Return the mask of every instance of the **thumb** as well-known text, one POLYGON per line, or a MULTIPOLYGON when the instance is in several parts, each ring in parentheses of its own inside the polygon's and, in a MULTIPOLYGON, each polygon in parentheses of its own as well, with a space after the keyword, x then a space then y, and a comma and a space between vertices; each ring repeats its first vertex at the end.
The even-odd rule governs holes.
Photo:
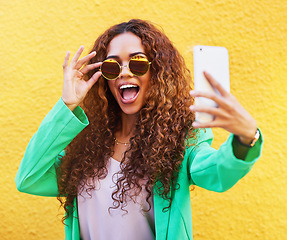
POLYGON ((87 81, 88 89, 92 89, 91 88, 98 80, 101 75, 101 72, 97 72, 87 81))

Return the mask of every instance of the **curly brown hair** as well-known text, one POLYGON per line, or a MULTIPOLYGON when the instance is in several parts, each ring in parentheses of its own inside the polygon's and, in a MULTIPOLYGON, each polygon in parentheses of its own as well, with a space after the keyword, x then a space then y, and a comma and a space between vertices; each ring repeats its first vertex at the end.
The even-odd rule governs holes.
MULTIPOLYGON (((97 51, 96 55, 88 64, 103 61, 106 57, 108 45, 114 37, 125 32, 131 32, 140 38, 146 54, 151 63, 151 79, 145 103, 139 113, 134 136, 130 140, 130 147, 125 153, 121 163, 120 176, 116 184, 116 190, 111 196, 114 201, 113 209, 120 207, 124 210, 128 197, 132 198, 139 194, 143 188, 149 193, 146 200, 151 208, 150 199, 152 195, 153 189, 165 199, 169 200, 169 208, 172 200, 169 193, 179 187, 176 180, 182 163, 188 138, 196 139, 196 130, 191 127, 194 120, 194 114, 188 108, 194 102, 189 94, 191 77, 183 58, 164 33, 149 22, 136 19, 113 26, 104 32, 95 42, 91 51, 97 51), (144 185, 140 183, 142 179, 148 179, 144 185)), ((69 209, 73 208, 73 202, 76 196, 84 190, 89 192, 96 187, 89 180, 104 179, 107 174, 106 166, 113 153, 115 131, 121 120, 120 115, 121 110, 110 91, 106 80, 102 76, 91 89, 81 105, 89 119, 90 123, 68 146, 58 171, 59 200, 67 213, 66 218, 70 215, 69 209)), ((87 78, 91 77, 96 70, 87 73, 87 78)))

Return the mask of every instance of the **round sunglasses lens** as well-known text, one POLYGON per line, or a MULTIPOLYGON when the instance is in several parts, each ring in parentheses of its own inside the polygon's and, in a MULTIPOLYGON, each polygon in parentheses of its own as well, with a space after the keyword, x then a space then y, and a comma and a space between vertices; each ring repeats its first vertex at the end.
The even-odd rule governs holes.
POLYGON ((106 79, 111 80, 115 79, 119 76, 120 72, 120 67, 118 63, 114 60, 110 59, 108 59, 104 61, 101 66, 101 70, 102 74, 106 79))
POLYGON ((149 63, 147 58, 143 56, 137 55, 133 57, 130 60, 129 64, 129 68, 132 73, 137 76, 141 76, 145 74, 149 69, 149 63))

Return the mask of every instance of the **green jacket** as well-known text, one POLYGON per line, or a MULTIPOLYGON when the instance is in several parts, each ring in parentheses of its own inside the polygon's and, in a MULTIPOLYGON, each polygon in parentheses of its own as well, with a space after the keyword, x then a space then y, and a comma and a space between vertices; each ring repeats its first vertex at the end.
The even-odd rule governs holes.
MULTIPOLYGON (((179 189, 171 193, 172 199, 172 204, 168 211, 163 211, 163 208, 167 206, 168 202, 159 196, 154 189, 154 202, 155 222, 156 240, 163 240, 168 239, 173 240, 180 239, 178 240, 193 239, 192 228, 191 207, 189 185, 196 185, 209 190, 219 192, 225 191, 232 187, 236 182, 249 172, 253 165, 260 155, 262 143, 262 137, 249 151, 246 157, 245 161, 238 159, 233 155, 232 145, 233 135, 231 134, 226 142, 222 145, 218 151, 210 147, 213 137, 212 131, 208 129, 199 133, 197 145, 187 148, 179 175, 178 180, 180 187, 179 189)), ((44 119, 39 128, 29 143, 21 163, 15 179, 18 191, 41 196, 51 196, 56 197, 58 193, 56 174, 56 169, 59 164, 59 156, 65 148, 88 124, 88 120, 82 109, 78 107, 72 112, 66 107, 61 98, 44 119)), ((66 239, 80 240, 78 217, 78 213, 76 209, 66 221, 65 232, 66 239)), ((75 199, 75 206, 77 206, 77 199, 75 199)))

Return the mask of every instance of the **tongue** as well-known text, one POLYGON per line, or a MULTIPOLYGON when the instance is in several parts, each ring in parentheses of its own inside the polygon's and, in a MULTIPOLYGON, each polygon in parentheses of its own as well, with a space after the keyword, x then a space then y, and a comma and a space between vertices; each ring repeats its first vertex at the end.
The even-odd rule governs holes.
POLYGON ((137 92, 137 88, 128 88, 124 90, 123 91, 123 98, 126 99, 131 99, 135 97, 138 91, 137 92))

